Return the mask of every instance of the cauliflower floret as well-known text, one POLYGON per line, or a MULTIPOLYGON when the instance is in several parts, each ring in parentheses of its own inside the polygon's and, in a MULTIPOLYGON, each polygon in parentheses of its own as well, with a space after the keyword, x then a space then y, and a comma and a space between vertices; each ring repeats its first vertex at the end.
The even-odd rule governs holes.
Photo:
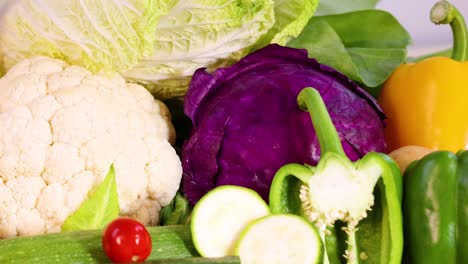
POLYGON ((63 61, 46 57, 36 57, 22 62, 11 69, 0 81, 0 238, 40 234, 60 231, 64 220, 75 211, 105 177, 111 164, 115 165, 117 186, 121 215, 135 217, 148 226, 157 223, 160 208, 168 204, 175 195, 180 183, 182 172, 180 160, 172 146, 175 136, 168 111, 164 104, 154 99, 148 91, 139 85, 128 83, 119 75, 93 74, 84 68, 68 65, 63 61))

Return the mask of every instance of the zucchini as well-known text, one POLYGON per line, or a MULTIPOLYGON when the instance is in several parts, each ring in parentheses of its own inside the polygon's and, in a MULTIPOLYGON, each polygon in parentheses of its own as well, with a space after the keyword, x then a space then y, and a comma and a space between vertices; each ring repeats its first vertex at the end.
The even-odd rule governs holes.
POLYGON ((212 258, 195 257, 187 258, 182 258, 166 259, 156 260, 148 262, 144 262, 147 264, 240 264, 240 257, 231 256, 230 257, 212 258))
POLYGON ((317 264, 323 263, 323 246, 321 238, 317 229, 309 222, 306 219, 296 215, 288 214, 272 214, 256 220, 247 226, 241 234, 236 249, 236 253, 244 264, 272 264, 277 263, 300 264, 304 263, 317 264))
MULTIPOLYGON (((63 232, 59 233, 27 237, 22 237, 0 240, 0 263, 4 264, 25 263, 31 264, 38 263, 110 263, 102 248, 102 230, 93 230, 87 231, 63 232)), ((189 259, 192 257, 200 257, 193 245, 189 226, 178 225, 176 226, 167 226, 149 227, 147 228, 152 238, 152 243, 153 251, 146 261, 156 263, 165 263, 163 262, 152 262, 160 260, 178 259, 180 263, 199 263, 189 259)), ((216 262, 217 260, 206 261, 201 263, 236 263, 234 262, 216 262)))
POLYGON ((266 215, 270 214, 270 209, 264 200, 254 191, 245 187, 229 185, 223 185, 213 189, 203 196, 194 207, 191 220, 191 228, 194 246, 203 257, 222 257, 235 255, 233 250, 239 234, 250 222, 266 215))

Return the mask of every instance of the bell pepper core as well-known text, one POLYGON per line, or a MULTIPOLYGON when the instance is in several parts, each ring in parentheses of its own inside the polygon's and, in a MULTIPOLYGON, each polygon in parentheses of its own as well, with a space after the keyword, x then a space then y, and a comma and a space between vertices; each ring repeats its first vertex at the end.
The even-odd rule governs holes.
POLYGON ((287 164, 280 168, 274 176, 270 190, 269 202, 272 213, 291 213, 304 216, 318 228, 325 246, 324 263, 341 263, 345 261, 350 264, 359 263, 364 260, 368 263, 400 264, 403 250, 403 234, 401 204, 401 176, 398 168, 394 161, 384 154, 373 152, 367 154, 357 162, 351 162, 344 152, 337 132, 328 113, 325 105, 318 91, 312 88, 304 88, 298 96, 298 104, 300 108, 309 112, 318 138, 321 151, 321 159, 316 167, 298 164, 287 164))
POLYGON ((437 150, 447 150, 455 152, 468 146, 468 110, 466 103, 468 80, 468 53, 468 35, 464 18, 457 9, 447 1, 439 1, 432 7, 430 16, 433 23, 440 24, 450 24, 453 35, 453 45, 452 58, 442 57, 434 57, 423 60, 417 63, 408 63, 400 65, 385 83, 383 87, 378 100, 387 117, 385 131, 385 138, 390 151, 406 146, 415 145, 437 150))

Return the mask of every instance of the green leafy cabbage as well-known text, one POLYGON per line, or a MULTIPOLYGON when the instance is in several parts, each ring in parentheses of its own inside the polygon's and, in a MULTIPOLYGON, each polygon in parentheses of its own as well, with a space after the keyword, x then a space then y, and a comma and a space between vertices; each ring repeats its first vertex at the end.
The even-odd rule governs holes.
POLYGON ((8 9, 1 22, 0 47, 4 66, 7 70, 23 59, 36 55, 43 55, 62 59, 72 64, 84 66, 93 71, 106 70, 122 70, 127 69, 137 63, 139 58, 144 55, 150 55, 153 51, 156 27, 160 17, 168 13, 169 8, 168 1, 152 0, 126 0, 112 1, 80 0, 57 1, 37 0, 22 0, 20 1, 11 1, 8 9))
POLYGON ((43 55, 62 59, 72 64, 83 66, 93 71, 110 70, 118 71, 129 80, 143 84, 159 98, 179 97, 185 95, 190 78, 196 69, 205 67, 211 70, 234 63, 247 54, 270 43, 286 44, 290 39, 300 34, 317 7, 318 0, 146 0, 73 0, 65 1, 43 0, 27 0, 15 1, 11 0, 11 4, 0 24, 0 53, 3 66, 6 70, 25 58, 37 55, 43 55))
POLYGON ((164 98, 184 95, 193 72, 200 67, 207 67, 212 69, 232 63, 239 59, 248 52, 247 48, 253 44, 274 25, 274 6, 272 0, 259 0, 255 1, 249 0, 237 1, 229 0, 219 1, 197 0, 179 1, 173 6, 168 14, 161 18, 155 34, 154 53, 150 56, 146 56, 132 69, 123 73, 126 78, 135 81, 144 83, 157 97, 164 98))

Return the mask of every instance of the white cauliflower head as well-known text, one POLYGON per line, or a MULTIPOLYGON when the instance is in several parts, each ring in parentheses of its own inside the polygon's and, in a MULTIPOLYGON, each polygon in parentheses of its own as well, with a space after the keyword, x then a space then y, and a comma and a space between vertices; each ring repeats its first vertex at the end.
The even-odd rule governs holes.
POLYGON ((95 75, 81 67, 68 65, 63 61, 46 57, 35 57, 21 62, 11 69, 0 81, 0 238, 55 232, 60 231, 64 220, 78 208, 84 200, 88 198, 106 175, 110 165, 114 163, 121 215, 133 217, 148 225, 157 223, 160 208, 170 202, 178 189, 182 173, 180 160, 170 143, 174 140, 174 131, 167 108, 160 102, 154 99, 146 89, 139 85, 128 83, 118 75, 95 75))

